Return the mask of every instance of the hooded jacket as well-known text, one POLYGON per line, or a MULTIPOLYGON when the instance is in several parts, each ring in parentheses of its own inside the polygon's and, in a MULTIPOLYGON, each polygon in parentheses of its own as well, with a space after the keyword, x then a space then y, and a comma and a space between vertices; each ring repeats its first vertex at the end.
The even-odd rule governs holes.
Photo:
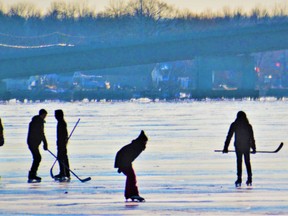
POLYGON ((123 167, 127 167, 131 166, 133 161, 141 154, 141 152, 145 150, 148 139, 143 130, 142 130, 139 136, 129 144, 123 147, 117 152, 115 160, 115 164, 114 166, 115 168, 119 168, 118 172, 121 172, 121 168, 123 167))
POLYGON ((226 139, 224 148, 228 150, 229 143, 234 133, 235 135, 234 145, 236 151, 245 153, 250 151, 250 147, 254 151, 256 151, 256 148, 254 136, 252 127, 249 122, 244 112, 239 112, 236 119, 230 126, 226 139))
POLYGON ((29 146, 35 146, 35 147, 40 145, 43 140, 44 146, 46 146, 48 145, 47 144, 46 138, 44 132, 44 123, 45 123, 44 119, 39 116, 41 115, 36 115, 38 116, 34 116, 29 124, 29 128, 28 132, 27 143, 29 146))
POLYGON ((62 110, 56 110, 55 112, 55 116, 58 122, 57 125, 57 146, 60 147, 65 147, 67 143, 68 139, 67 123, 66 123, 64 119, 64 115, 62 110))

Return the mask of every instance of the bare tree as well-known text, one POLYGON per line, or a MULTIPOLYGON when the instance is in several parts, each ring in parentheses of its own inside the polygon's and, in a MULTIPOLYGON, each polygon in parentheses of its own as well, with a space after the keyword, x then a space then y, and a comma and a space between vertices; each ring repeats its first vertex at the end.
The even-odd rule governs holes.
POLYGON ((287 2, 282 2, 284 3, 275 4, 273 9, 272 10, 272 16, 287 16, 288 14, 288 9, 287 2))
POLYGON ((51 3, 50 8, 48 11, 47 16, 51 16, 55 18, 60 19, 68 18, 75 19, 83 17, 91 17, 95 16, 95 13, 90 9, 89 8, 87 1, 83 1, 71 3, 67 3, 63 1, 56 1, 51 3))
POLYGON ((125 16, 129 14, 128 7, 128 5, 124 2, 126 1, 120 0, 110 0, 109 3, 108 7, 106 7, 106 9, 104 13, 104 15, 111 17, 117 18, 125 16))
POLYGON ((135 0, 130 0, 129 4, 130 10, 131 11, 133 11, 133 15, 135 15, 139 16, 139 15, 143 16, 147 18, 151 18, 157 20, 167 18, 175 18, 177 14, 178 11, 168 4, 160 0, 141 0, 143 1, 135 0))
POLYGON ((26 19, 30 18, 31 17, 40 17, 41 15, 39 11, 40 10, 37 10, 33 4, 25 3, 19 3, 12 5, 10 9, 8 10, 8 14, 11 16, 17 16, 22 17, 26 19))

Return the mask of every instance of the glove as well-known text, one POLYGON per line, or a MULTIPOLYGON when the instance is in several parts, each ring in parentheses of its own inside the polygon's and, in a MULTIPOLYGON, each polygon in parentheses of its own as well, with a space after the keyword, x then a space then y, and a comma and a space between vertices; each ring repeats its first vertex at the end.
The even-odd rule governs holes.
POLYGON ((222 152, 223 153, 228 153, 228 149, 226 148, 224 148, 222 152))
POLYGON ((254 150, 250 153, 255 154, 256 154, 256 149, 253 149, 254 150))
POLYGON ((47 144, 45 145, 44 143, 43 148, 46 152, 48 149, 48 145, 47 144))

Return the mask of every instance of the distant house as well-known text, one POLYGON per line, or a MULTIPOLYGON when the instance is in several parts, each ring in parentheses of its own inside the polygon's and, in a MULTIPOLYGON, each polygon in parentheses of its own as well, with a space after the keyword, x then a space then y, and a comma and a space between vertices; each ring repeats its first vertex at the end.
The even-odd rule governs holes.
POLYGON ((75 72, 72 79, 73 81, 73 86, 80 89, 84 90, 88 90, 105 89, 109 89, 110 87, 110 83, 104 80, 105 79, 101 76, 91 75, 87 75, 82 72, 75 72))
POLYGON ((151 75, 152 77, 152 81, 155 87, 159 87, 162 84, 168 83, 171 78, 171 72, 172 74, 171 67, 170 68, 168 64, 156 64, 156 65, 152 71, 151 75))
POLYGON ((56 74, 45 74, 47 75, 42 75, 30 76, 27 82, 28 84, 28 88, 29 90, 38 89, 53 89, 53 90, 57 89, 58 75, 56 74))
POLYGON ((173 62, 175 63, 162 63, 156 64, 151 74, 152 80, 154 87, 159 88, 167 88, 188 89, 190 86, 191 81, 191 77, 189 75, 186 70, 185 63, 177 62, 173 62))

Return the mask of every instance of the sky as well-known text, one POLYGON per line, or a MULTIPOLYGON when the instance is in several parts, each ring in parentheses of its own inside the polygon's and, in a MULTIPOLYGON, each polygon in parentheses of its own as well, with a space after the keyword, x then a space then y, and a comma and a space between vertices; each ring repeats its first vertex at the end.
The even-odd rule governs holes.
MULTIPOLYGON (((279 5, 288 4, 288 0, 161 0, 176 7, 180 9, 188 9, 194 12, 198 13, 203 12, 209 9, 213 11, 221 11, 224 7, 228 7, 234 9, 240 8, 245 11, 249 11, 253 8, 257 7, 269 9, 274 8, 275 5, 279 5)), ((34 4, 38 8, 45 10, 50 6, 51 2, 54 2, 58 0, 0 0, 5 5, 9 5, 21 2, 30 2, 34 4)), ((85 1, 88 5, 94 8, 97 12, 105 9, 109 4, 110 0, 78 0, 78 2, 85 1)), ((77 2, 76 0, 61 0, 67 2, 77 2)))

